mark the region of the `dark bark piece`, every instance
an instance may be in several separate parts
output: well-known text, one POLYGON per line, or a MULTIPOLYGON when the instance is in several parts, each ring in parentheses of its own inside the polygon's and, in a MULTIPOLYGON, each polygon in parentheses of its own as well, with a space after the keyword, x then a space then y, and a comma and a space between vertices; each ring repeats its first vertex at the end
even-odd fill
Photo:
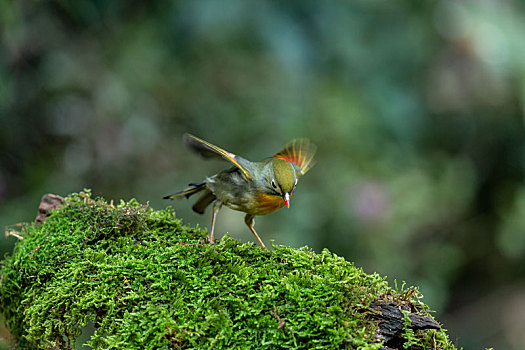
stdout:
POLYGON ((409 310, 409 308, 405 306, 399 307, 397 303, 390 303, 386 304, 376 303, 372 303, 369 310, 368 317, 371 319, 379 321, 377 332, 378 339, 384 342, 385 347, 382 349, 403 349, 402 345, 404 341, 402 338, 402 334, 404 327, 404 319, 402 310, 410 312, 409 317, 411 321, 410 329, 416 330, 429 329, 441 329, 440 325, 429 316, 422 315, 415 313, 418 310, 409 310))
POLYGON ((441 328, 439 324, 430 317, 428 316, 419 315, 415 314, 410 314, 409 316, 411 320, 411 329, 439 329, 441 328))
POLYGON ((38 209, 38 213, 35 220, 35 224, 39 224, 43 223, 50 214, 51 211, 59 206, 64 202, 64 198, 58 195, 52 194, 45 194, 42 198, 38 209))

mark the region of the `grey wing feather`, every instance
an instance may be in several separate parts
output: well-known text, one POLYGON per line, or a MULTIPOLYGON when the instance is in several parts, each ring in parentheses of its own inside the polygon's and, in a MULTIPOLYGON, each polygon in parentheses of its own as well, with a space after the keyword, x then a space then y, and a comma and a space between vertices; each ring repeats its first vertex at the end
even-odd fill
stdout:
POLYGON ((192 150, 199 154, 205 158, 212 158, 221 159, 223 158, 221 154, 217 153, 216 151, 209 147, 205 144, 198 141, 192 137, 188 134, 184 134, 183 137, 183 142, 192 150))

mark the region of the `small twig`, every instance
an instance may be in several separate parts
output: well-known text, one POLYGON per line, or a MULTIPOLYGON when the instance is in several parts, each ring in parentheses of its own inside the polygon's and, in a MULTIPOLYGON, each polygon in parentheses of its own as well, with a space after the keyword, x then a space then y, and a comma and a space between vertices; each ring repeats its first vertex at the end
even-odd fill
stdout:
POLYGON ((277 328, 277 329, 281 329, 284 328, 285 324, 285 320, 280 317, 277 312, 278 311, 276 306, 274 304, 273 307, 273 311, 271 313, 278 322, 279 320, 279 324, 277 328))
POLYGON ((25 238, 20 235, 19 235, 17 231, 6 229, 5 233, 6 237, 11 236, 13 236, 20 240, 22 240, 25 238))

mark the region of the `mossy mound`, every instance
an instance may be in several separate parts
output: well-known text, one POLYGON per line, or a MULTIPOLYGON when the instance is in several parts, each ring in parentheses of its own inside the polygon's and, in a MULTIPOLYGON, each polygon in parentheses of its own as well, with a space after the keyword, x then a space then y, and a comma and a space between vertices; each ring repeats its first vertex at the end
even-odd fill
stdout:
MULTIPOLYGON (((86 345, 95 349, 261 348, 356 349, 377 349, 383 346, 377 335, 377 323, 367 313, 372 302, 396 302, 400 305, 421 305, 414 290, 395 292, 378 274, 369 275, 326 250, 319 254, 306 249, 294 249, 276 245, 272 251, 266 251, 251 243, 242 244, 226 236, 216 245, 206 244, 207 232, 184 226, 171 209, 156 211, 134 201, 113 206, 100 199, 92 200, 88 191, 70 196, 43 224, 26 226, 13 254, 2 262, 0 293, 1 310, 19 349, 53 348, 64 349, 74 348, 76 340, 88 324, 93 325, 94 332, 86 345)), ((405 347, 432 349, 454 349, 443 330, 407 330, 405 347)))

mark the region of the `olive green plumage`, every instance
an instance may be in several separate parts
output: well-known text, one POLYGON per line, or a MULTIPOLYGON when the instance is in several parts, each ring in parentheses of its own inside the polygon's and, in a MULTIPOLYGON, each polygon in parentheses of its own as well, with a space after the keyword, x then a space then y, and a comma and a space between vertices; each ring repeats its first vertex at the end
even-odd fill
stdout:
POLYGON ((167 199, 189 197, 196 193, 203 192, 192 208, 196 212, 202 214, 209 205, 213 203, 212 227, 209 239, 210 243, 214 243, 214 227, 217 214, 222 205, 246 213, 245 222, 263 248, 265 246, 253 228, 255 216, 269 214, 285 206, 289 207, 298 179, 314 165, 313 158, 317 147, 305 139, 294 140, 286 145, 285 148, 272 157, 259 162, 252 162, 201 139, 189 134, 185 134, 183 140, 191 149, 206 158, 223 158, 235 166, 208 177, 201 183, 191 183, 188 189, 163 197, 167 199))

